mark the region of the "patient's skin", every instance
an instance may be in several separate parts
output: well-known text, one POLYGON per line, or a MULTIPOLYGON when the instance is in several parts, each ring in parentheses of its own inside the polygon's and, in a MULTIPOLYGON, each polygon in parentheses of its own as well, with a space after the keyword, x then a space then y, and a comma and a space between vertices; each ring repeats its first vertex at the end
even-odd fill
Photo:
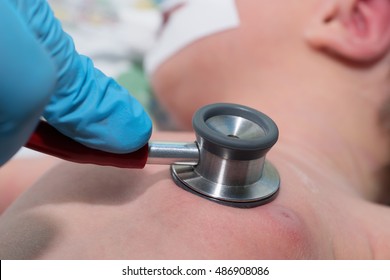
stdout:
POLYGON ((61 160, 52 157, 46 156, 41 157, 21 158, 12 159, 0 168, 0 214, 23 192, 36 181, 43 173, 47 171, 53 166, 61 160))
MULTIPOLYGON (((389 202, 388 186, 379 174, 388 165, 390 156, 389 133, 384 104, 390 97, 390 23, 390 2, 386 0, 316 0, 282 1, 237 0, 241 23, 240 27, 199 40, 176 54, 159 67, 152 77, 153 86, 164 105, 184 128, 189 128, 192 114, 201 105, 221 101, 245 104, 264 112, 275 120, 280 130, 280 139, 267 156, 281 174, 281 189, 276 199, 270 203, 253 209, 238 209, 220 205, 186 192, 173 183, 167 166, 149 166, 142 170, 127 170, 86 165, 62 164, 47 174, 16 201, 0 218, 0 258, 131 259, 329 259, 333 258, 350 259, 390 259, 390 208, 383 202, 389 202)), ((156 134, 152 137, 159 140, 194 141, 194 133, 156 134)))
MULTIPOLYGON (((270 152, 268 157, 280 171, 282 181, 280 194, 272 203, 252 209, 239 209, 220 205, 194 195, 176 186, 170 177, 168 166, 148 166, 143 170, 126 170, 88 165, 62 164, 45 176, 22 196, 0 219, 0 258, 101 259, 281 259, 289 258, 296 259, 316 259, 345 258, 349 259, 390 258, 390 209, 367 201, 339 173, 318 162, 306 162, 304 154, 296 154, 291 147, 286 147, 281 143, 270 152)), ((156 134, 157 139, 194 140, 194 134, 156 134)))

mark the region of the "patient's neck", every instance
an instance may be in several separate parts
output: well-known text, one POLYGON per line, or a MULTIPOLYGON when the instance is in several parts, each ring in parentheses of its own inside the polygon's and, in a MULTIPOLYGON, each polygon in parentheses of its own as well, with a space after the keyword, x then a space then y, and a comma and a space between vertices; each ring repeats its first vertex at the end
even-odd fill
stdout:
POLYGON ((390 85, 373 85, 369 82, 364 83, 348 81, 349 77, 337 80, 300 77, 293 74, 284 76, 280 79, 265 79, 254 86, 241 85, 241 92, 243 92, 242 87, 248 87, 243 95, 232 97, 231 101, 247 104, 260 110, 267 114, 276 121, 280 130, 280 139, 278 145, 285 147, 294 147, 295 151, 300 151, 302 156, 306 157, 308 164, 316 164, 316 160, 334 170, 338 170, 344 177, 366 197, 375 201, 379 193, 379 185, 377 173, 389 161, 389 140, 379 126, 379 114, 385 98, 387 89, 390 85))

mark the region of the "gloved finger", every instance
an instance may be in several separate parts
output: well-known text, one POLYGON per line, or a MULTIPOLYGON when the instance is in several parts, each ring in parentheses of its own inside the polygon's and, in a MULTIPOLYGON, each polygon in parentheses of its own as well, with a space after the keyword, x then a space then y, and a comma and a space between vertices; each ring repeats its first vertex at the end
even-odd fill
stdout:
POLYGON ((55 75, 55 68, 48 53, 41 48, 40 44, 30 32, 24 21, 20 17, 12 4, 8 1, 0 1, 0 116, 0 165, 7 161, 27 140, 39 118, 45 106, 49 101, 51 93, 54 87, 55 75))
POLYGON ((91 60, 85 57, 79 56, 81 66, 76 71, 81 72, 85 79, 79 79, 74 81, 80 91, 69 94, 61 94, 53 95, 51 102, 46 108, 44 115, 48 122, 53 125, 64 134, 85 145, 90 147, 109 152, 118 153, 128 153, 139 149, 147 142, 150 137, 152 129, 152 124, 151 120, 140 103, 112 79, 106 76, 101 72, 93 67, 91 60))
POLYGON ((149 117, 137 100, 130 96, 128 92, 114 81, 96 69, 90 59, 77 53, 72 39, 62 29, 60 24, 53 14, 45 0, 14 0, 15 5, 29 24, 31 29, 51 56, 58 70, 56 87, 51 100, 44 113, 46 120, 64 134, 87 146, 110 152, 125 153, 133 151, 144 145, 150 137, 152 124, 149 117))

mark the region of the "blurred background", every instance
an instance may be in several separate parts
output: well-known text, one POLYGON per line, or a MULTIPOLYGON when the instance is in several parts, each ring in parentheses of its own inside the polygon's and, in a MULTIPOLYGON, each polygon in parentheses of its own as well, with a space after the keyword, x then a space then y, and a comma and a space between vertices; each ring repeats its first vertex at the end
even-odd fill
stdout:
POLYGON ((64 30, 74 38, 77 51, 92 58, 96 67, 103 71, 107 75, 113 77, 117 82, 129 90, 143 105, 149 113, 159 129, 174 129, 165 113, 160 108, 153 97, 148 80, 144 73, 142 65, 144 56, 153 45, 155 36, 161 22, 161 18, 153 0, 48 0, 55 13, 56 17, 60 19, 64 30))

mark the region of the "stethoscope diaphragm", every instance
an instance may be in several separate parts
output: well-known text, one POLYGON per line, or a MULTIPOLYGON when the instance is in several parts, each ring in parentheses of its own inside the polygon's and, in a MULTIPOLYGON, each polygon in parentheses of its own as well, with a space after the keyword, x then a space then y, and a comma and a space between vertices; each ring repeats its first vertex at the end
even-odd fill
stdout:
POLYGON ((280 178, 277 170, 265 157, 267 153, 276 142, 278 138, 278 129, 274 121, 261 112, 245 106, 233 104, 220 103, 206 106, 197 111, 193 119, 193 127, 196 133, 199 152, 198 165, 191 165, 175 164, 171 165, 171 174, 176 184, 186 190, 205 198, 224 205, 242 208, 251 208, 267 203, 275 198, 280 186, 280 178))

